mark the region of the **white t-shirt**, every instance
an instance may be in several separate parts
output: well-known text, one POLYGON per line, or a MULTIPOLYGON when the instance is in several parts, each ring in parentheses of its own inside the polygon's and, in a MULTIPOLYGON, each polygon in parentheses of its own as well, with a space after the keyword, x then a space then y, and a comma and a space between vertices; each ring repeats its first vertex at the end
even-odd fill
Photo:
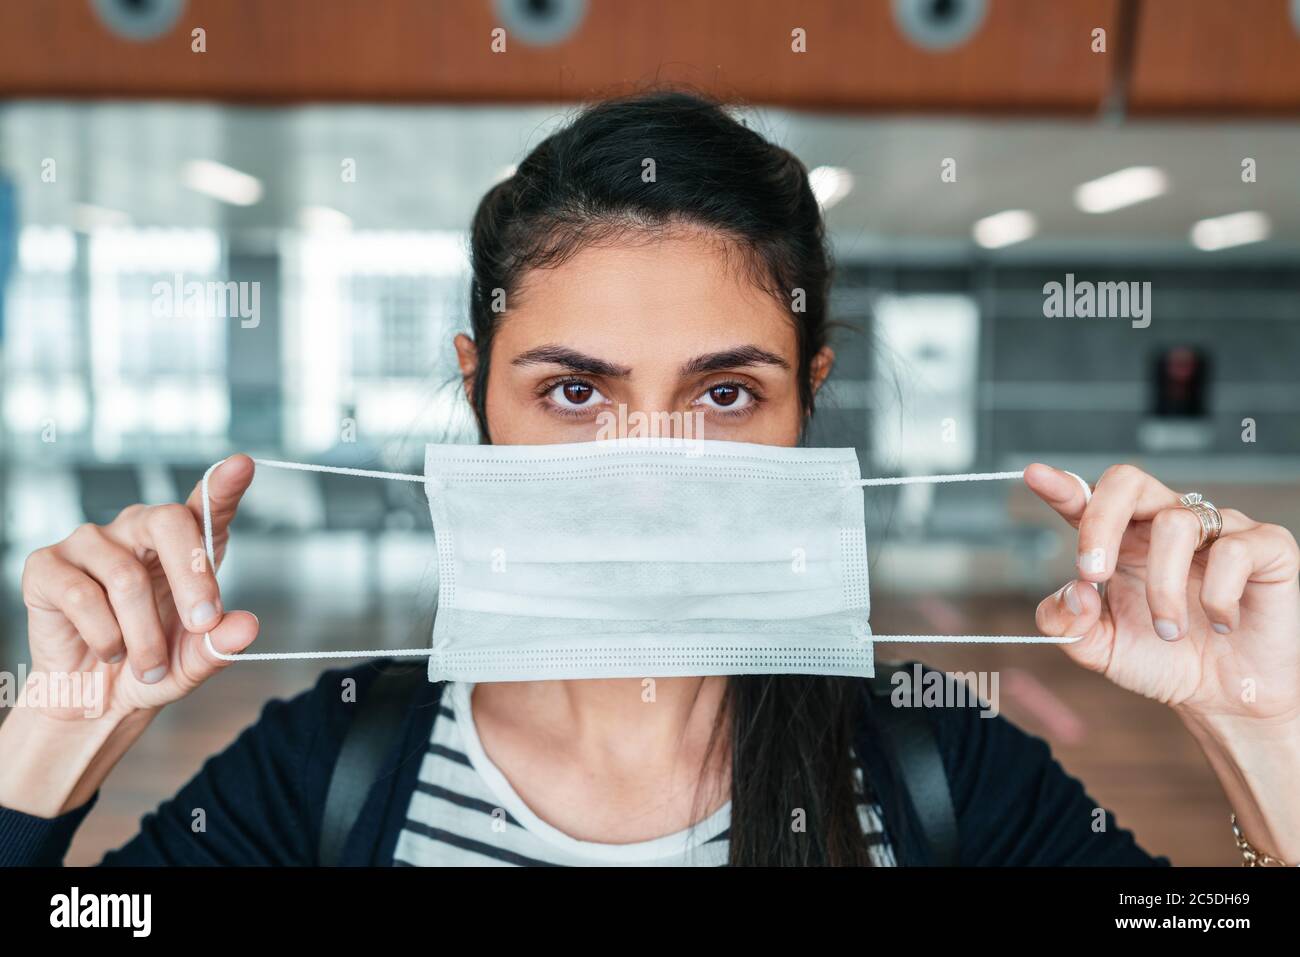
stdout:
MULTIPOLYGON (((651 840, 627 844, 607 844, 576 840, 540 819, 530 810, 482 748, 471 712, 472 683, 450 682, 444 690, 394 856, 395 866, 718 866, 727 864, 730 802, 690 828, 651 840)), ((859 808, 864 831, 874 839, 869 852, 877 866, 893 866, 893 853, 884 839, 879 806, 864 802, 859 808)))

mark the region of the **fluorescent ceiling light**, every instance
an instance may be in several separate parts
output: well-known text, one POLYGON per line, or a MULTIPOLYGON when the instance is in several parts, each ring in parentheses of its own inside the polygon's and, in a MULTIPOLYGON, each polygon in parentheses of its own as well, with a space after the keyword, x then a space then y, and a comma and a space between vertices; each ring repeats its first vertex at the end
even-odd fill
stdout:
POLYGON ((1254 211, 1244 211, 1217 217, 1204 219, 1197 222, 1191 227, 1190 236, 1192 244, 1201 250, 1213 251, 1263 240, 1270 236, 1271 224, 1265 213, 1254 211))
POLYGON ((1033 214, 1025 210, 1006 210, 980 219, 974 224, 973 231, 974 240, 981 246, 990 249, 1003 247, 1027 240, 1037 233, 1037 220, 1033 214))
POLYGON ((1168 188, 1168 178, 1162 169, 1146 166, 1137 166, 1126 168, 1080 185, 1074 190, 1074 203, 1081 211, 1094 214, 1107 213, 1155 198, 1164 194, 1168 188))
POLYGON ((830 208, 846 197, 853 187, 853 178, 849 171, 840 167, 818 166, 809 173, 810 185, 816 199, 823 210, 830 208))
POLYGON ((185 185, 196 191, 233 205, 249 206, 258 202, 263 194, 262 184, 257 178, 220 163, 208 160, 194 160, 186 163, 181 172, 185 185))
POLYGON ((299 214, 299 222, 301 227, 308 232, 343 232, 351 229, 352 223, 350 217, 338 210, 327 206, 314 205, 302 208, 299 214))

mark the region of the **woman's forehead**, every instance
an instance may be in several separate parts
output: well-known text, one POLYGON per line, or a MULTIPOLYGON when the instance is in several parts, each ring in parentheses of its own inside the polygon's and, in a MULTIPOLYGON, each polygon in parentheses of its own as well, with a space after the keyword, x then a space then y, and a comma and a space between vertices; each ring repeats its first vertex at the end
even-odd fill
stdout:
POLYGON ((503 349, 525 351, 542 342, 561 342, 577 348, 612 350, 656 350, 666 358, 750 343, 792 353, 797 343, 791 316, 715 243, 690 236, 645 242, 599 245, 584 248, 558 266, 529 272, 514 302, 507 302, 507 319, 498 330, 497 345, 503 349))

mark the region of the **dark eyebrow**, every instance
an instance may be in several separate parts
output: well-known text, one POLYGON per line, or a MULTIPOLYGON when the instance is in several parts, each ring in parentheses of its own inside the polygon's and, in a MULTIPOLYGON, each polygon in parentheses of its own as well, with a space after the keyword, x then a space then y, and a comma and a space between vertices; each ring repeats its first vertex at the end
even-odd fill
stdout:
POLYGON ((682 365, 679 373, 683 377, 734 368, 761 365, 770 365, 788 369, 790 364, 779 356, 753 345, 739 347, 695 357, 682 365))
POLYGON ((554 364, 564 367, 570 371, 613 378, 626 377, 631 373, 631 369, 557 345, 546 345, 526 351, 513 359, 512 364, 518 366, 538 364, 554 364))

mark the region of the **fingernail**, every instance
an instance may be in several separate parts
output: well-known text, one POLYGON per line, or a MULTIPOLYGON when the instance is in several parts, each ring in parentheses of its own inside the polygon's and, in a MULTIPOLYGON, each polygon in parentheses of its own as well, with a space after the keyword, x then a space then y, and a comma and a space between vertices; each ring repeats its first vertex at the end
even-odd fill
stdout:
POLYGON ((1071 614, 1076 615, 1080 614, 1082 610, 1081 603, 1075 591, 1075 582, 1071 581, 1065 588, 1063 594, 1063 598, 1064 602, 1071 614))
POLYGON ((1165 640, 1173 640, 1178 636, 1179 630, 1178 625, 1172 621, 1164 619, 1157 619, 1154 623, 1155 629, 1158 635, 1165 640))
POLYGON ((118 663, 122 661, 124 657, 124 652, 120 652, 108 659, 108 663, 114 664, 118 663))
POLYGON ((1104 572, 1106 563, 1106 554, 1104 548, 1094 548, 1079 555, 1077 565, 1082 572, 1091 574, 1104 572))
POLYGON ((153 684, 159 682, 164 676, 167 670, 166 666, 158 666, 148 671, 141 675, 142 682, 146 684, 153 684))
POLYGON ((191 623, 196 626, 202 626, 216 618, 217 614, 217 609, 215 604, 210 601, 204 601, 194 607, 191 613, 191 623))
POLYGON ((1212 626, 1215 632, 1222 635, 1226 635, 1230 633, 1231 629, 1227 625, 1218 623, 1213 623, 1212 626))

